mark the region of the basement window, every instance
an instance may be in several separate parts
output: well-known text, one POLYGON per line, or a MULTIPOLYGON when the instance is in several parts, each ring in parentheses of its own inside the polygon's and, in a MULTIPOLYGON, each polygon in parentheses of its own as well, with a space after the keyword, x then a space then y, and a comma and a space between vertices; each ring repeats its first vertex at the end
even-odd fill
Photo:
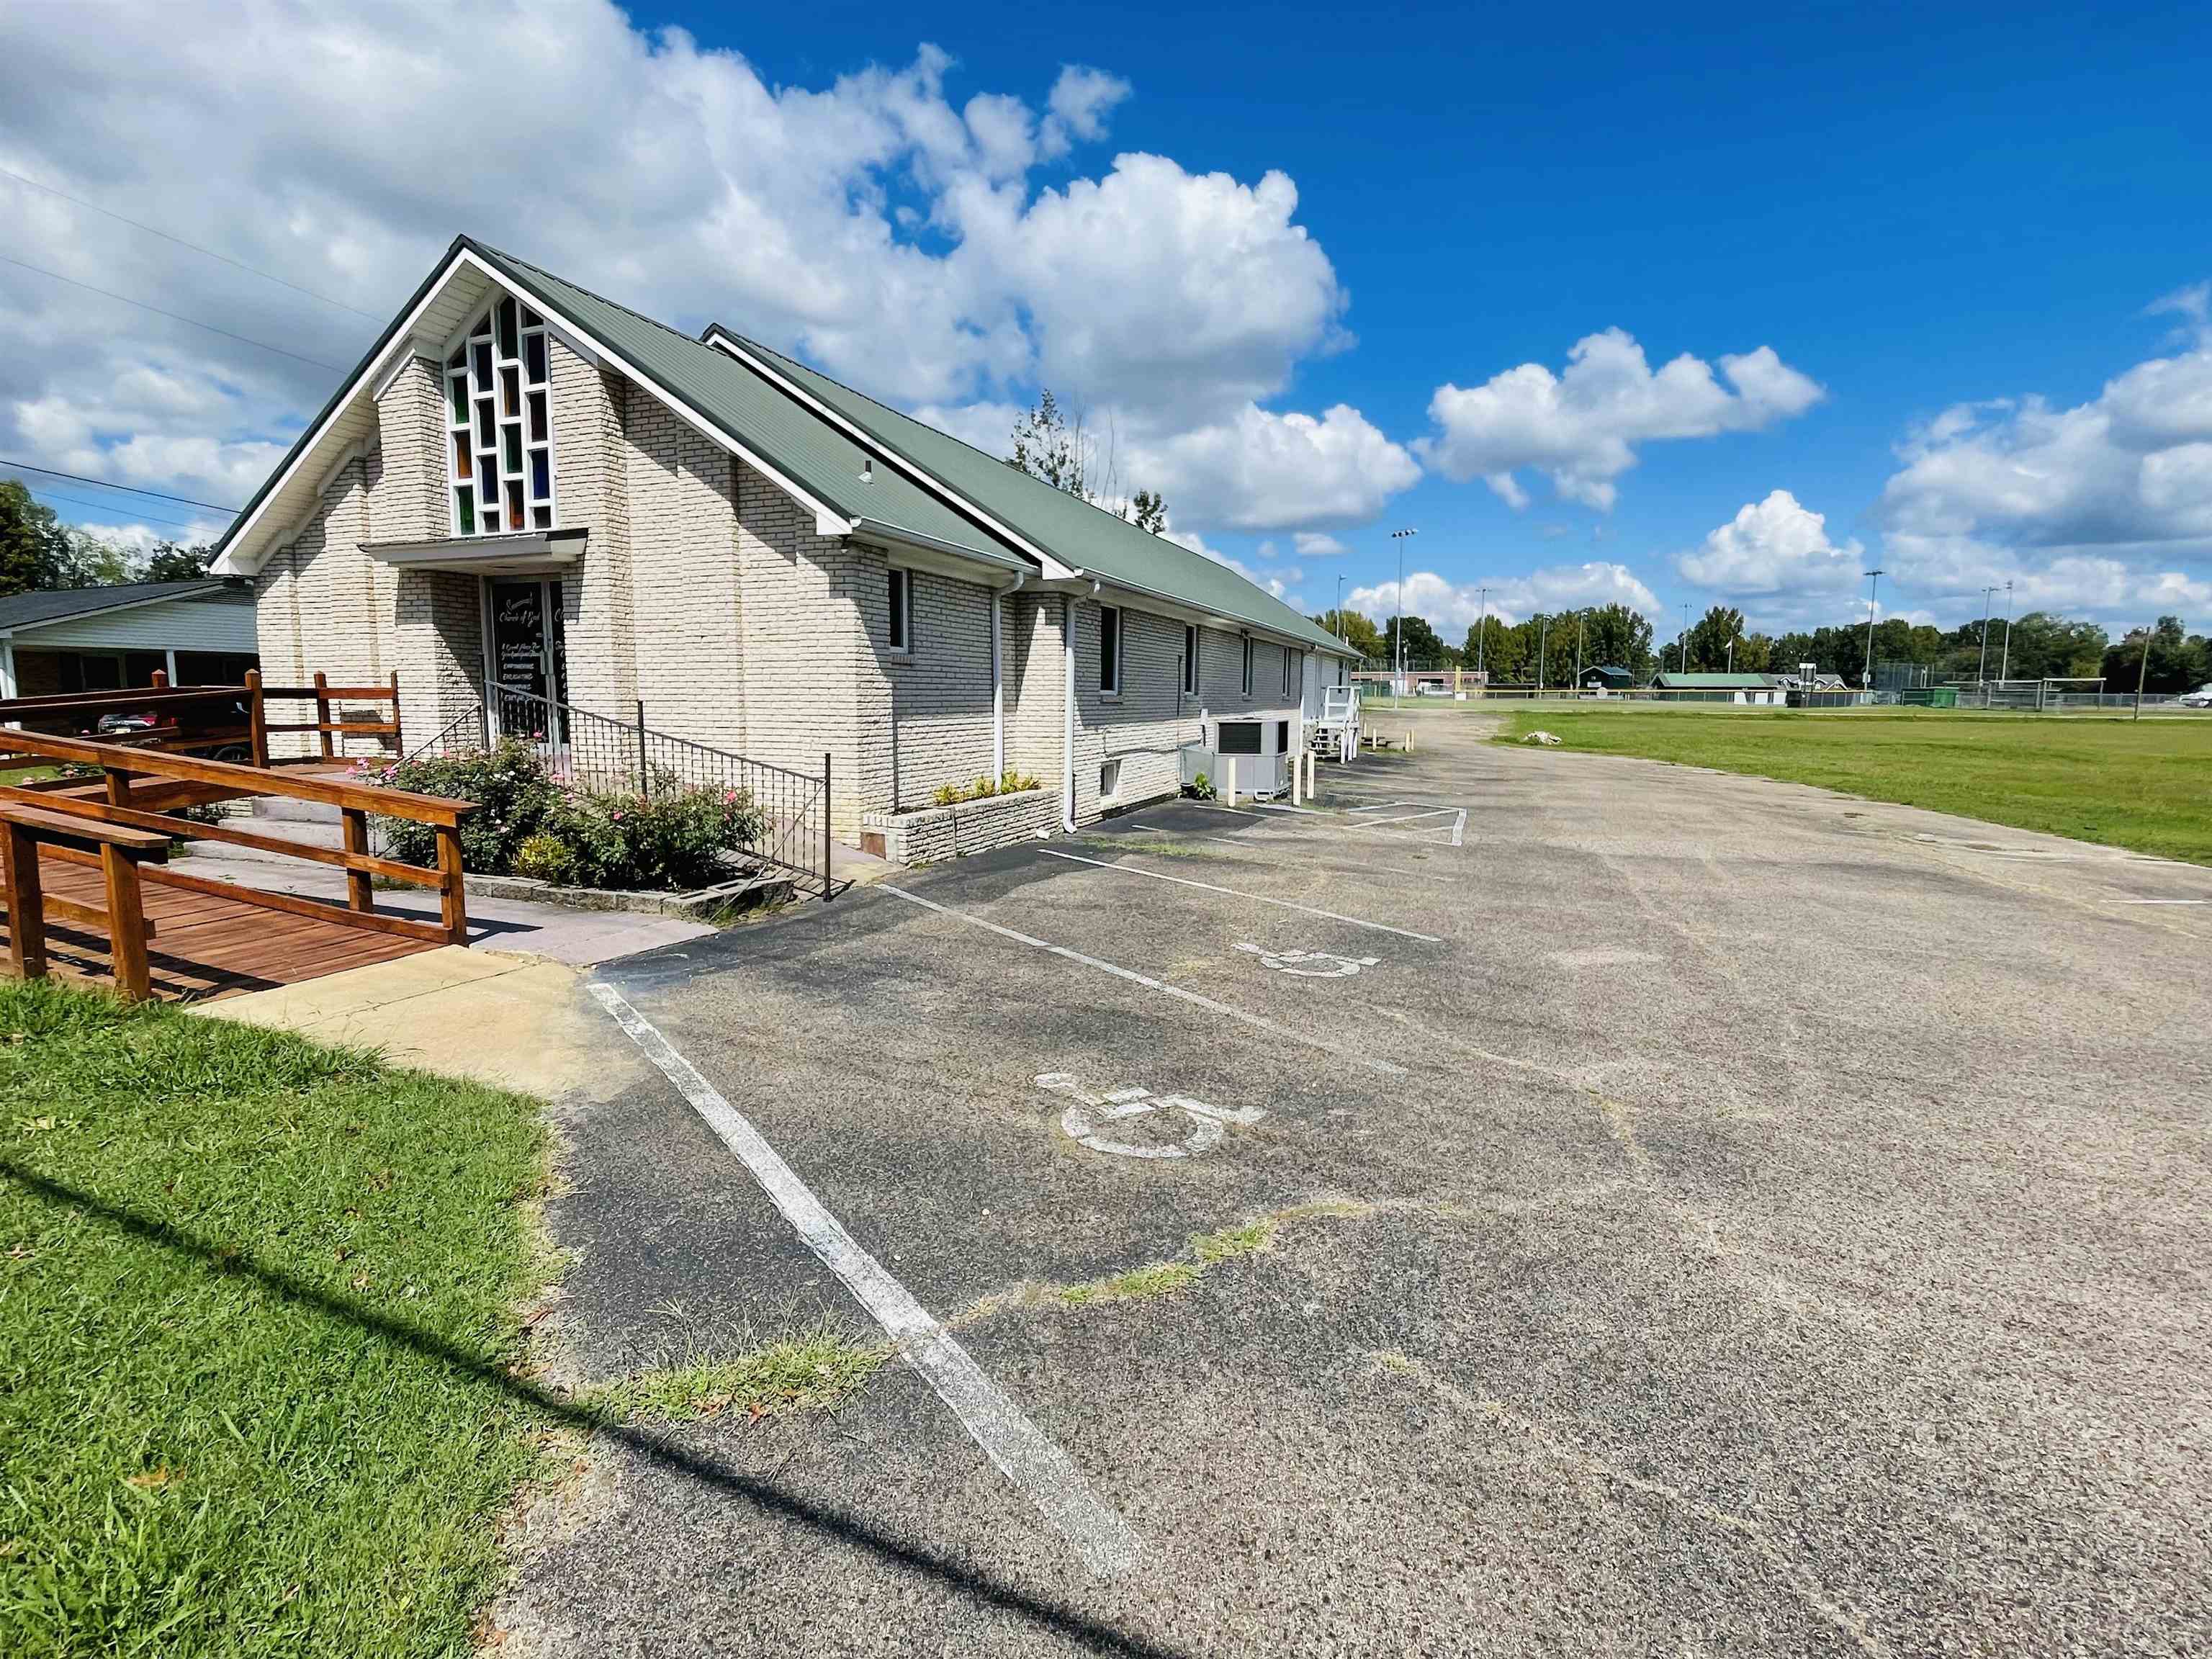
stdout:
POLYGON ((1099 797, 1102 801, 1111 801, 1118 794, 1121 763, 1118 758, 1104 762, 1101 768, 1099 781, 1099 797))

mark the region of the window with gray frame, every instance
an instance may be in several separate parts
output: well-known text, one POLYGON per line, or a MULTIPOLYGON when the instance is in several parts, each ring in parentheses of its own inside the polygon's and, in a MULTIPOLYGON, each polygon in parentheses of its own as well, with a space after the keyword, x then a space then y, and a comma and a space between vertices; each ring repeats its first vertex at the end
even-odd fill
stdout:
POLYGON ((1121 687, 1122 611, 1118 607, 1101 606, 1099 690, 1105 695, 1119 694, 1121 687))
POLYGON ((888 634, 889 649, 895 653, 909 653, 913 650, 912 605, 912 577, 910 572, 894 567, 888 573, 889 629, 888 634))
POLYGON ((1242 695, 1248 698, 1252 695, 1254 684, 1254 654, 1255 642, 1248 634, 1243 640, 1242 682, 1242 695))
POLYGON ((1199 658, 1200 629, 1197 624, 1186 624, 1182 689, 1186 695, 1196 695, 1199 684, 1199 658))

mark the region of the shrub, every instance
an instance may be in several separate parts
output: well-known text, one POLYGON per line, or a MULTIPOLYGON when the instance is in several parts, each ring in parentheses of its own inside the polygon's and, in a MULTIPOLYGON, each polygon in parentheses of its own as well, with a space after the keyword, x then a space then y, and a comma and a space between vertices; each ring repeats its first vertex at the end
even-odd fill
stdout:
MULTIPOLYGON (((545 828, 562 799, 562 789, 549 775, 542 757, 527 743, 509 737, 489 749, 471 748, 452 755, 405 760, 368 773, 369 781, 386 787, 473 801, 478 808, 461 820, 460 838, 463 868, 478 873, 507 873, 522 843, 545 828)), ((410 863, 434 866, 437 859, 434 829, 410 820, 381 817, 377 825, 392 856, 410 863)))
MULTIPOLYGON (((747 791, 682 786, 672 775, 655 774, 652 793, 579 789, 554 780, 539 754, 526 743, 509 738, 491 749, 407 761, 378 769, 363 769, 368 781, 383 786, 470 800, 478 807, 462 819, 460 838, 464 869, 474 873, 524 875, 554 884, 629 889, 682 890, 709 884, 724 876, 726 856, 757 840, 763 819, 747 791)), ((380 816, 376 823, 392 857, 425 866, 436 863, 435 830, 409 820, 380 816)))
POLYGON ((942 807, 1039 787, 1037 779, 1009 768, 997 780, 987 775, 979 776, 972 784, 964 786, 950 783, 939 786, 932 795, 932 805, 942 807))
POLYGON ((1202 771, 1196 774, 1193 781, 1183 787, 1182 793, 1188 797, 1201 800, 1214 799, 1216 792, 1207 775, 1202 771))
POLYGON ((542 830, 526 837, 518 848, 513 861, 513 873, 556 885, 574 884, 575 860, 568 846, 556 835, 542 830))

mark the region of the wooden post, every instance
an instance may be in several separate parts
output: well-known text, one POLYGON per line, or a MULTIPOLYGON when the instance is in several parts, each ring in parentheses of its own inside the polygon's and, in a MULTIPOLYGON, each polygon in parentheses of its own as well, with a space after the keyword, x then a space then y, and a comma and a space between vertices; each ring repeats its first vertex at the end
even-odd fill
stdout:
POLYGON ((170 680, 166 670, 157 668, 153 672, 152 689, 158 691, 169 689, 170 680))
POLYGON ((128 807, 131 801, 131 786, 129 774, 112 769, 104 769, 103 779, 106 800, 110 805, 128 807))
POLYGON ((313 674, 313 680, 321 754, 325 760, 335 759, 334 735, 329 729, 331 720, 326 675, 319 670, 313 674))
POLYGON ((436 831, 441 875, 441 916, 449 945, 465 946, 468 941, 462 854, 458 825, 439 825, 436 831))
POLYGON ((15 976, 26 979, 44 978, 46 969, 43 901, 37 844, 27 830, 19 825, 0 824, 0 877, 7 889, 9 922, 9 965, 15 976))
POLYGON ((398 672, 395 670, 390 673, 392 736, 395 758, 403 758, 405 753, 401 726, 398 672))
MULTIPOLYGON (((345 808, 341 811, 343 848, 349 854, 367 854, 370 851, 366 811, 361 808, 345 808)), ((348 908, 361 913, 374 909, 371 878, 368 872, 349 868, 346 872, 348 908)))
POLYGON ((136 860, 121 848, 103 844, 100 852, 105 886, 112 970, 117 988, 129 1001, 146 1000, 150 992, 141 887, 136 860))
POLYGON ((268 769, 270 763, 262 676, 257 668, 246 671, 245 681, 248 696, 251 763, 258 768, 268 769))

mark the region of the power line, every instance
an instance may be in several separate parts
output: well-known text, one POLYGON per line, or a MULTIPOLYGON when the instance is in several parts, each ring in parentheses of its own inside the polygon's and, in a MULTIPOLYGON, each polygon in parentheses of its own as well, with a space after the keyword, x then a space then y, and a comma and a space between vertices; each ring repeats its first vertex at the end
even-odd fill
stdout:
POLYGON ((375 313, 305 288, 275 275, 152 226, 117 213, 2 167, 0 173, 17 182, 55 197, 269 281, 301 295, 378 322, 383 319, 375 313))
POLYGON ((206 508, 212 511, 236 514, 240 509, 133 486, 124 485, 103 479, 70 473, 0 457, 0 465, 111 489, 206 508))
POLYGON ((64 503, 105 513, 118 507, 127 508, 134 520, 189 529, 199 527, 190 522, 152 514, 130 508, 127 503, 94 501, 35 488, 29 493, 49 501, 64 503))
POLYGON ((343 367, 318 360, 174 313, 126 295, 121 295, 6 255, 0 255, 0 260, 18 267, 86 290, 205 331, 209 332, 318 368, 343 374, 343 367))

